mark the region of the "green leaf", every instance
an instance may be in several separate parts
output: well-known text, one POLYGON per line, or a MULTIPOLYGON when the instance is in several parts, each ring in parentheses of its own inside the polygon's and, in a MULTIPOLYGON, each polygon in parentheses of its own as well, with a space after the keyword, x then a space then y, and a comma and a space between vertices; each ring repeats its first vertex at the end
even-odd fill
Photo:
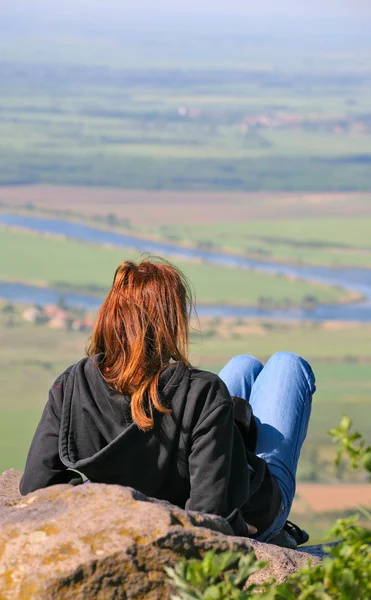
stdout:
POLYGON ((224 600, 223 595, 222 597, 222 592, 219 586, 209 586, 205 591, 203 595, 203 599, 206 600, 224 600))
POLYGON ((345 433, 348 433, 352 425, 352 421, 349 416, 345 415, 346 416, 343 416, 340 422, 339 429, 341 431, 345 433))

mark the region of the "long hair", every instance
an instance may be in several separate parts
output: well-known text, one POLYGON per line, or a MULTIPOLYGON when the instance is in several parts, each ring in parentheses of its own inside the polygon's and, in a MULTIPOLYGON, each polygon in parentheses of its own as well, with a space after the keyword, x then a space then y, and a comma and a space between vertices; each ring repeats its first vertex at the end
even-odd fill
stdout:
POLYGON ((189 282, 180 270, 166 261, 146 258, 137 264, 131 261, 126 261, 120 264, 115 273, 112 286, 99 311, 93 332, 88 344, 87 355, 103 354, 99 367, 102 375, 109 386, 119 393, 130 396, 132 419, 142 431, 150 430, 154 424, 154 409, 164 414, 171 411, 162 404, 158 390, 159 377, 172 361, 179 361, 190 367, 188 358, 189 350, 189 325, 190 311, 194 305, 192 292, 189 282))

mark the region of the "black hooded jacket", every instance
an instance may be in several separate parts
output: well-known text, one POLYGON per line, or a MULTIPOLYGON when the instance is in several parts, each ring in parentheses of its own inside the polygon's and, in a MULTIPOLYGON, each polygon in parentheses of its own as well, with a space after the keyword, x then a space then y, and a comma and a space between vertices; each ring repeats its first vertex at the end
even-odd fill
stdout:
POLYGON ((141 431, 131 419, 130 398, 118 394, 109 387, 102 376, 98 366, 101 355, 82 359, 58 377, 49 393, 49 398, 32 442, 20 486, 23 495, 44 487, 73 480, 77 470, 93 482, 130 486, 151 497, 168 501, 185 509, 229 517, 232 513, 236 534, 248 534, 241 525, 241 517, 262 532, 272 523, 279 509, 281 498, 279 487, 264 461, 248 450, 248 430, 243 423, 236 424, 233 402, 225 385, 218 376, 208 372, 189 368, 181 363, 173 363, 160 375, 159 392, 162 402, 172 410, 169 414, 156 413, 154 428, 146 432, 141 431))

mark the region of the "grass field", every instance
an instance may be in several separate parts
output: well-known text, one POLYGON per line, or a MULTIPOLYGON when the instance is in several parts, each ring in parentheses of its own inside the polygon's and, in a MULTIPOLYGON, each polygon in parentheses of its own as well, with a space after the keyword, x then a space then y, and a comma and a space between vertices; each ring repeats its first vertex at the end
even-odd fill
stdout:
POLYGON ((122 26, 126 31, 113 39, 104 31, 97 35, 97 28, 87 36, 85 20, 81 32, 72 37, 78 42, 72 53, 67 32, 45 35, 45 27, 32 27, 32 35, 18 34, 5 26, 0 44, 2 60, 0 67, 0 151, 3 157, 0 173, 0 184, 45 183, 85 185, 157 190, 324 191, 370 191, 370 64, 371 48, 367 37, 353 35, 324 37, 320 48, 311 35, 301 36, 299 45, 296 31, 287 32, 281 39, 256 32, 241 35, 241 23, 235 22, 228 34, 221 25, 209 35, 204 30, 195 32, 192 25, 186 37, 183 24, 180 30, 163 22, 150 24, 144 31, 142 22, 127 31, 124 18, 122 26))
MULTIPOLYGON (((100 290, 101 295, 109 289, 114 271, 120 262, 131 259, 138 260, 140 253, 127 249, 118 249, 101 247, 93 244, 88 244, 18 231, 3 229, 0 233, 0 277, 6 280, 39 283, 63 290, 72 289, 84 291, 100 290)), ((188 276, 196 291, 196 299, 198 303, 219 303, 258 306, 261 297, 269 298, 272 305, 304 305, 308 296, 315 296, 318 301, 326 303, 336 303, 344 300, 348 297, 347 293, 337 288, 298 280, 293 280, 278 276, 202 263, 181 261, 176 258, 176 263, 188 276)))
MULTIPOLYGON (((178 106, 189 105, 189 100, 174 102, 172 107, 168 109, 168 122, 164 124, 164 118, 158 123, 142 126, 137 122, 146 118, 145 114, 137 115, 132 105, 142 100, 135 96, 131 102, 126 101, 126 110, 132 113, 125 118, 97 116, 86 116, 79 110, 79 120, 71 119, 68 106, 63 114, 50 112, 40 113, 40 106, 35 116, 30 110, 28 102, 25 108, 8 106, 6 111, 8 119, 0 121, 1 144, 11 150, 14 157, 35 148, 41 157, 47 152, 51 156, 77 159, 82 156, 94 160, 97 151, 111 160, 128 157, 143 158, 192 159, 205 160, 222 159, 231 163, 236 159, 256 159, 290 157, 322 158, 328 156, 369 155, 371 151, 371 140, 368 132, 354 133, 345 132, 341 133, 310 131, 270 130, 248 135, 241 135, 236 124, 223 123, 211 124, 205 118, 199 123, 176 117, 178 106)), ((162 95, 152 99, 154 104, 165 102, 162 95)), ((206 108, 195 99, 191 104, 198 106, 198 111, 206 108)), ((248 108, 242 96, 240 112, 248 108)), ((224 108, 230 102, 230 98, 224 98, 224 108)), ((151 99, 143 98, 144 103, 151 99)), ((248 88, 245 93, 249 95, 248 88)))
POLYGON ((230 318, 228 319, 212 319, 204 320, 205 326, 210 334, 206 336, 197 338, 198 343, 193 352, 198 362, 204 364, 208 359, 210 364, 222 365, 221 358, 235 354, 253 354, 264 359, 281 350, 290 350, 300 354, 310 361, 333 363, 332 367, 337 368, 338 364, 348 362, 349 372, 354 367, 353 363, 357 361, 367 363, 369 359, 371 350, 370 325, 362 323, 322 322, 300 322, 295 325, 288 323, 265 321, 253 321, 230 318), (211 332, 223 341, 215 345, 211 332), (323 344, 322 339, 327 340, 323 344))
POLYGON ((371 267, 371 216, 361 216, 333 217, 322 217, 294 219, 289 218, 277 223, 277 220, 266 219, 241 222, 215 223, 207 225, 179 225, 172 228, 172 233, 185 242, 196 244, 208 242, 226 250, 232 250, 263 260, 273 260, 291 263, 334 266, 346 266, 371 267))
MULTIPOLYGON (((259 221, 240 223, 228 223, 228 236, 240 239, 244 236, 256 236, 256 239, 279 241, 300 245, 327 247, 371 249, 370 229, 371 225, 371 217, 358 216, 343 218, 308 218, 304 220, 292 219, 287 219, 277 226, 277 221, 268 219, 259 221)), ((227 235, 222 223, 213 225, 213 232, 216 237, 227 235)), ((201 226, 193 225, 191 232, 197 240, 201 240, 201 226)), ((205 231, 205 226, 202 226, 202 231, 205 231)))

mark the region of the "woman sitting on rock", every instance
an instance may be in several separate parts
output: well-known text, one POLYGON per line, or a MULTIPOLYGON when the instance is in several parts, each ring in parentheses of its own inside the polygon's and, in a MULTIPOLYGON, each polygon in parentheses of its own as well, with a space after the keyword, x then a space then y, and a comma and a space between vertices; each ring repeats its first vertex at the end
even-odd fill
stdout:
POLYGON ((306 435, 315 385, 312 369, 306 361, 294 354, 283 352, 274 355, 265 366, 251 356, 235 356, 218 375, 193 368, 188 360, 189 318, 193 303, 187 280, 177 268, 166 262, 156 262, 146 259, 138 264, 128 261, 121 264, 116 271, 112 287, 99 312, 86 357, 60 375, 50 390, 48 400, 30 448, 19 491, 23 494, 55 484, 83 482, 74 469, 93 482, 129 486, 149 496, 172 503, 188 510, 219 515, 228 519, 235 533, 291 547, 308 539, 306 533, 286 521, 294 498, 296 472, 300 451, 306 435))

